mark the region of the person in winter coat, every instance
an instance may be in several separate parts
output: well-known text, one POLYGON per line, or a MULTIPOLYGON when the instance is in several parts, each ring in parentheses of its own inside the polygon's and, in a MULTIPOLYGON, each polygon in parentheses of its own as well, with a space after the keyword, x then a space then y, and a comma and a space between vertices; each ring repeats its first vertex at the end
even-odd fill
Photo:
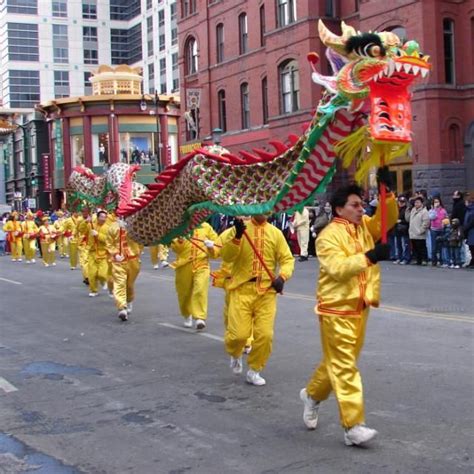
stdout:
POLYGON ((413 255, 416 260, 417 265, 427 264, 428 257, 427 254, 426 239, 430 223, 428 211, 424 206, 422 197, 419 196, 414 199, 414 206, 410 211, 408 208, 405 214, 405 218, 409 223, 409 235, 412 246, 413 255))
POLYGON ((405 265, 409 263, 411 258, 411 254, 409 236, 409 223, 405 217, 407 209, 407 198, 401 195, 398 199, 398 205, 399 213, 397 222, 393 230, 394 234, 397 258, 394 263, 405 265))
POLYGON ((462 265, 461 252, 461 248, 463 244, 464 236, 462 228, 459 219, 456 218, 451 220, 451 231, 448 238, 449 255, 450 263, 450 268, 459 269, 462 265))
POLYGON ((467 245, 469 246, 471 257, 469 268, 474 269, 474 192, 469 195, 469 200, 464 220, 463 227, 464 233, 467 240, 467 245))
POLYGON ((442 236, 443 232, 443 227, 442 220, 448 217, 448 213, 443 206, 440 198, 436 196, 433 200, 433 208, 429 211, 430 223, 430 234, 432 254, 431 253, 432 266, 441 266, 444 262, 442 256, 442 246, 437 237, 442 236))
POLYGON ((464 201, 464 197, 463 193, 456 189, 453 194, 453 202, 452 211, 450 216, 451 220, 455 219, 459 219, 460 223, 464 223, 465 216, 467 209, 464 201))

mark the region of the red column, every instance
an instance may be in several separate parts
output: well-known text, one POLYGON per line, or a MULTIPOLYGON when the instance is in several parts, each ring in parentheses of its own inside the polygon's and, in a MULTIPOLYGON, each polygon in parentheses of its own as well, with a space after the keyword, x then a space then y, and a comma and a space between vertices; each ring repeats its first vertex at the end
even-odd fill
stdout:
POLYGON ((171 165, 171 158, 168 152, 168 116, 165 114, 160 114, 160 125, 161 145, 162 145, 160 150, 161 162, 164 168, 171 165))
POLYGON ((116 163, 120 161, 119 157, 120 151, 119 139, 118 122, 116 114, 111 113, 108 119, 109 137, 109 163, 111 164, 116 163))
POLYGON ((63 135, 63 146, 64 168, 64 185, 66 188, 66 185, 72 170, 71 150, 70 135, 70 118, 63 118, 63 127, 62 131, 63 135))
POLYGON ((57 203, 55 187, 54 172, 55 168, 56 154, 54 146, 55 142, 53 139, 53 121, 48 124, 49 128, 50 144, 49 168, 49 172, 48 172, 50 179, 50 202, 52 209, 57 209, 57 203))
POLYGON ((84 162, 85 166, 92 169, 93 164, 92 141, 91 124, 91 120, 90 116, 83 116, 83 128, 84 150, 84 156, 85 154, 84 162))

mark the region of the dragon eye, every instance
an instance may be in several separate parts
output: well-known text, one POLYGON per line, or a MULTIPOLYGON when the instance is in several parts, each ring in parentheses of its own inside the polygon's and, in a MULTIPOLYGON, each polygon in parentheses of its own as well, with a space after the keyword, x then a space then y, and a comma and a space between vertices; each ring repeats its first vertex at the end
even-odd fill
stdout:
POLYGON ((359 56, 376 57, 380 56, 382 51, 379 45, 373 43, 369 43, 365 45, 366 46, 356 48, 356 52, 359 56))

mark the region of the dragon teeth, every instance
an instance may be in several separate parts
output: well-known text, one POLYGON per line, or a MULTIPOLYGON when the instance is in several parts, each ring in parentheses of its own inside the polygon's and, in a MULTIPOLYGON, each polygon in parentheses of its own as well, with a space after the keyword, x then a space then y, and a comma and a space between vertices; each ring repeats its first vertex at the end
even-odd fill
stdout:
POLYGON ((397 72, 400 72, 403 66, 402 63, 395 63, 395 67, 397 72))
POLYGON ((411 66, 408 64, 404 64, 403 66, 405 73, 408 73, 406 74, 410 73, 411 69, 411 66))
POLYGON ((428 72, 428 70, 423 68, 421 70, 421 74, 424 79, 427 76, 428 72))
POLYGON ((417 66, 413 66, 412 68, 413 74, 417 75, 420 70, 421 69, 417 66))
POLYGON ((387 68, 388 69, 387 76, 392 76, 392 75, 395 70, 395 62, 391 60, 390 59, 387 68))

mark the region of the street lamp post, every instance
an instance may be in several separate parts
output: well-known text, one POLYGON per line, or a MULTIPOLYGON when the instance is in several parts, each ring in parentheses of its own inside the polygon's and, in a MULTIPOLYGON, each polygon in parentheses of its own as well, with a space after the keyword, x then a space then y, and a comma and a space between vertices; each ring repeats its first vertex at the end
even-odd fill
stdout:
MULTIPOLYGON (((154 153, 156 161, 157 167, 157 171, 161 172, 163 168, 162 151, 161 134, 159 120, 159 96, 156 88, 153 96, 147 95, 153 99, 155 119, 156 121, 156 129, 154 143, 154 153)), ((143 112, 147 110, 146 95, 142 93, 142 99, 140 103, 140 108, 143 112)))
POLYGON ((223 130, 219 128, 214 128, 211 133, 213 142, 214 144, 219 145, 221 144, 221 139, 223 132, 223 130))

